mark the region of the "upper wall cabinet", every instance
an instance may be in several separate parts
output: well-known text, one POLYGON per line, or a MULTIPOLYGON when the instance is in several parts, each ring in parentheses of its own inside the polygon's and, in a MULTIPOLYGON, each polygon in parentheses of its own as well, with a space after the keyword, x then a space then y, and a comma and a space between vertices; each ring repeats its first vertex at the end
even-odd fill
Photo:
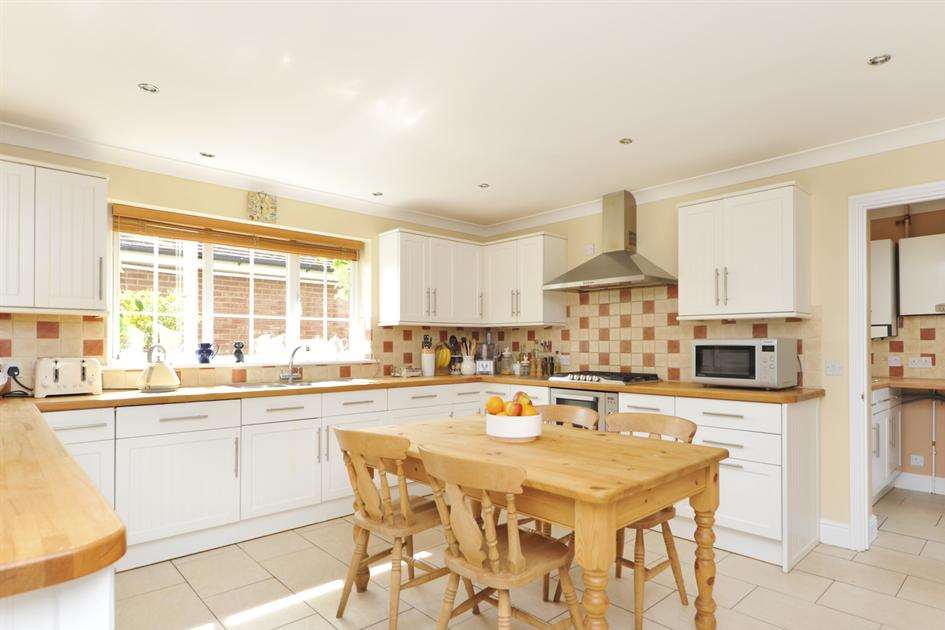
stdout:
POLYGON ((680 319, 695 319, 805 317, 810 315, 810 195, 792 183, 686 204, 679 207, 679 285, 678 310, 680 319))
POLYGON ((381 325, 425 324, 438 323, 458 325, 547 324, 565 322, 564 297, 556 294, 545 294, 541 287, 545 281, 563 271, 565 260, 564 240, 550 235, 536 235, 483 246, 479 244, 394 229, 379 236, 379 316, 381 325))
POLYGON ((106 307, 108 220, 106 180, 98 177, 9 162, 0 162, 0 223, 4 237, 4 246, 0 251, 0 307, 95 311, 104 311, 106 307))
POLYGON ((935 234, 926 236, 903 238, 898 241, 899 263, 899 315, 925 315, 945 313, 945 234, 935 234))

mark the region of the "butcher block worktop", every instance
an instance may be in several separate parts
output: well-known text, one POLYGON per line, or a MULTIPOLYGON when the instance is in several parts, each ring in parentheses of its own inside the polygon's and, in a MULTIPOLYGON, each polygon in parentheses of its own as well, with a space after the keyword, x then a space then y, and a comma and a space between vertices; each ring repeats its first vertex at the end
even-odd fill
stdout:
POLYGON ((331 380, 289 387, 243 386, 237 387, 226 385, 206 387, 188 387, 165 393, 142 393, 135 390, 109 390, 100 395, 61 396, 35 400, 36 406, 42 411, 57 411, 215 400, 396 388, 483 382, 616 392, 782 404, 798 402, 824 396, 824 390, 819 388, 793 388, 775 391, 713 387, 693 383, 657 382, 628 385, 617 385, 553 381, 537 377, 498 376, 445 376, 402 378, 389 377, 331 380))
POLYGON ((870 388, 874 390, 889 387, 889 388, 909 390, 936 390, 945 391, 945 379, 923 378, 880 377, 872 380, 870 388))
POLYGON ((87 575, 113 564, 124 555, 126 548, 125 527, 74 459, 69 455, 30 399, 0 401, 0 598, 53 585, 87 575))

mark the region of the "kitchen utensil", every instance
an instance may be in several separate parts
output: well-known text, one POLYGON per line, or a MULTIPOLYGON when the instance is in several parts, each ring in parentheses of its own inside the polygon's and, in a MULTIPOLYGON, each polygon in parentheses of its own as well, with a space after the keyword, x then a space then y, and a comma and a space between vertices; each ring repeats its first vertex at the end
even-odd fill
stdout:
POLYGON ((202 342, 198 344, 198 348, 196 352, 196 356, 198 363, 206 364, 210 363, 210 360, 217 354, 217 347, 215 343, 202 342))
POLYGON ((155 345, 148 350, 148 361, 150 365, 142 371, 137 380, 137 386, 140 392, 164 392, 176 390, 180 385, 180 381, 175 371, 164 360, 166 352, 163 346, 155 345), (154 356, 160 350, 161 358, 155 362, 154 356))
POLYGON ((93 358, 41 358, 36 361, 33 396, 37 399, 48 396, 74 394, 102 394, 102 380, 101 367, 99 361, 93 358))

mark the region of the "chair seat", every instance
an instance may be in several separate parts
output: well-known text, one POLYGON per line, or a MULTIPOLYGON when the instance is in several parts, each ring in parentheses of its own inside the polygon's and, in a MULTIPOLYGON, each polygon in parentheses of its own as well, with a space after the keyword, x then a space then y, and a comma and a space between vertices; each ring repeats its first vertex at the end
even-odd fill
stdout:
POLYGON ((676 517, 676 508, 671 506, 637 521, 627 526, 627 527, 635 529, 649 529, 662 524, 676 517))
POLYGON ((525 585, 546 574, 564 567, 569 567, 573 558, 573 549, 555 539, 525 530, 518 530, 522 554, 525 560, 525 569, 514 573, 507 570, 508 544, 507 524, 497 526, 497 548, 501 567, 499 572, 492 572, 487 558, 483 562, 483 566, 477 566, 469 562, 461 555, 453 556, 448 549, 444 550, 444 563, 449 570, 482 585, 500 590, 505 590, 525 585))
POLYGON ((409 501, 413 517, 411 523, 405 522, 404 518, 396 508, 391 523, 377 521, 361 512, 354 513, 354 525, 389 539, 402 538, 440 526, 441 522, 434 501, 425 497, 411 497, 409 501))

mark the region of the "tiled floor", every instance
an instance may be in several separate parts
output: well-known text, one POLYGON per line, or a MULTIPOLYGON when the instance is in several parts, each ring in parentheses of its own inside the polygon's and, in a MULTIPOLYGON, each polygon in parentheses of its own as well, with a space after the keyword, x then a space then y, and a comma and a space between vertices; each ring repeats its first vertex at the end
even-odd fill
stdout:
MULTIPOLYGON (((787 575, 776 566, 719 551, 716 590, 718 628, 745 630, 784 628, 794 630, 945 630, 945 498, 895 489, 875 505, 882 525, 872 550, 862 553, 821 545, 787 575)), ((367 593, 353 593, 344 620, 334 617, 344 573, 353 548, 350 522, 340 519, 118 574, 117 583, 117 621, 119 629, 206 630, 213 628, 312 630, 386 628, 388 616, 387 577, 384 566, 372 571, 374 576, 367 593)), ((689 607, 681 607, 670 572, 663 573, 646 587, 646 627, 650 630, 694 628, 692 602, 697 592, 692 568, 694 543, 678 539, 690 600, 689 607)), ((445 582, 438 580, 402 593, 399 627, 404 630, 433 629, 445 582)), ((621 580, 612 579, 609 586, 611 628, 632 628, 633 588, 629 569, 621 580)), ((565 606, 541 601, 538 584, 512 593, 513 603, 548 621, 564 617, 565 606)), ((416 537, 415 552, 438 564, 443 545, 440 531, 416 537)), ((494 609, 475 617, 468 612, 450 625, 468 630, 496 627, 494 609)), ((663 557, 665 550, 660 535, 647 534, 648 562, 663 557)), ((580 568, 574 569, 575 580, 580 588, 580 568)))

